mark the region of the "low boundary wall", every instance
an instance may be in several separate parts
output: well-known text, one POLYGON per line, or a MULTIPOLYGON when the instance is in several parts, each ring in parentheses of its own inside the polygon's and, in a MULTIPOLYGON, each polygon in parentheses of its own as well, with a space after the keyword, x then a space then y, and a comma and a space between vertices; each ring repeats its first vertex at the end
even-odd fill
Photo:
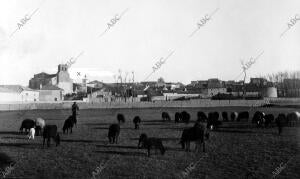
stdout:
MULTIPOLYGON (((197 107, 223 107, 238 106, 253 107, 257 107, 266 104, 300 104, 300 98, 293 99, 287 98, 268 98, 270 99, 256 100, 218 100, 202 99, 198 99, 186 101, 166 101, 144 102, 104 102, 100 103, 90 102, 76 101, 81 109, 95 109, 100 108, 98 109, 121 108, 160 108, 164 107, 168 108, 179 107, 187 108, 192 107, 190 108, 197 107)), ((43 109, 70 109, 72 104, 75 101, 63 101, 59 102, 40 102, 22 103, 0 104, 0 111, 28 110, 43 109)))

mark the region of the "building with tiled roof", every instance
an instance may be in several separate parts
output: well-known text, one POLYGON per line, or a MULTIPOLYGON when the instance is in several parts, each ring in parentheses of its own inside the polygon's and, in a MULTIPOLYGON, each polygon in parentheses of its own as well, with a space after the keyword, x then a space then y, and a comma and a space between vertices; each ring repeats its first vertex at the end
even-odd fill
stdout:
POLYGON ((36 89, 43 89, 41 88, 45 85, 53 85, 63 89, 63 94, 72 93, 73 93, 73 81, 70 77, 69 73, 68 72, 68 68, 66 64, 61 64, 59 65, 58 66, 58 72, 55 74, 48 74, 44 72, 37 74, 35 74, 33 78, 30 79, 29 84, 29 88, 36 89))

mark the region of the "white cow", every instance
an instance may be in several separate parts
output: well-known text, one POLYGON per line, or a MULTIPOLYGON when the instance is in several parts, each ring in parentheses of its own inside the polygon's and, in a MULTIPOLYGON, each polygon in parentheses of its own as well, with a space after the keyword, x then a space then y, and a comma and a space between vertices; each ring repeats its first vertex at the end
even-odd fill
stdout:
POLYGON ((46 124, 44 119, 40 118, 38 118, 35 120, 36 130, 37 135, 41 135, 42 133, 42 131, 46 124))
POLYGON ((29 135, 28 134, 28 139, 33 139, 34 140, 35 133, 35 129, 34 128, 30 128, 29 135))

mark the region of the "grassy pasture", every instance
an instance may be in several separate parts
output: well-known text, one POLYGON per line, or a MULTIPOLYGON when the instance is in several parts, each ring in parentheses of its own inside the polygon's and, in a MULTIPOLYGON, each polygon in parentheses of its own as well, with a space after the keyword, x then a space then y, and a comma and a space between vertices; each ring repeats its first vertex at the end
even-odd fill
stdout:
MULTIPOLYGON (((71 114, 70 110, 36 110, 28 111, 20 116, 18 111, 8 112, 0 112, 0 152, 4 152, 14 159, 17 163, 12 171, 7 177, 34 178, 91 178, 97 167, 102 163, 104 167, 97 173, 96 178, 180 178, 184 170, 192 163, 197 163, 194 169, 188 173, 185 178, 247 178, 271 178, 274 170, 289 161, 276 178, 300 178, 299 165, 300 167, 299 152, 300 132, 299 127, 284 127, 282 136, 277 136, 277 128, 258 129, 249 122, 227 122, 223 124, 219 131, 211 132, 211 137, 206 143, 206 153, 184 152, 178 143, 183 127, 192 126, 198 111, 208 112, 213 111, 242 111, 250 109, 243 107, 219 107, 215 108, 192 108, 138 109, 101 109, 81 110, 77 125, 73 130, 73 134, 65 135, 61 134, 62 142, 57 148, 51 140, 51 147, 42 149, 42 139, 39 135, 34 141, 28 141, 27 136, 18 134, 22 119, 41 117, 45 119, 47 124, 57 124, 61 133, 64 120, 71 114), (141 133, 145 133, 149 136, 162 138, 166 151, 164 157, 152 151, 152 156, 148 159, 145 149, 137 149, 138 138, 141 133), (118 144, 108 144, 107 133, 109 124, 117 122, 116 117, 117 113, 123 113, 126 118, 126 123, 121 125, 121 132, 118 144), (188 125, 174 123, 174 112, 185 110, 191 114, 192 122, 188 125), (132 120, 135 115, 139 115, 143 121, 139 130, 135 130, 132 120), (173 122, 161 122, 161 111, 169 112, 173 122)), ((287 113, 298 109, 292 108, 261 108, 264 112, 276 115, 282 112, 287 113)), ((252 110, 249 117, 251 117, 256 110, 252 110)), ((191 145, 192 151, 195 145, 191 145)))

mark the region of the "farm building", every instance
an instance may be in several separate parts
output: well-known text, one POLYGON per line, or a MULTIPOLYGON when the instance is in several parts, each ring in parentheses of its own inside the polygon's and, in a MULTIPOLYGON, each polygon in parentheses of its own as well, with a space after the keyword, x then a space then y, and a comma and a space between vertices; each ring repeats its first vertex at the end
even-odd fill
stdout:
POLYGON ((63 98, 63 89, 58 88, 57 86, 51 85, 47 85, 43 86, 39 91, 40 93, 40 99, 39 97, 40 101, 61 101, 63 98))
POLYGON ((19 85, 0 85, 0 102, 26 102, 35 101, 39 101, 39 92, 35 90, 19 85))

